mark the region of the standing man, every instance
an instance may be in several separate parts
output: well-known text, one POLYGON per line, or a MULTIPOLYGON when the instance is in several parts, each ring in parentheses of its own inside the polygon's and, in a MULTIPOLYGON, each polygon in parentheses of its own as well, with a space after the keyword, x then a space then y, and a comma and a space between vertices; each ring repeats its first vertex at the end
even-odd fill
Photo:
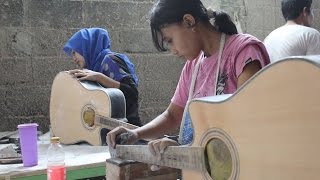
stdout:
POLYGON ((286 24, 278 28, 273 31, 265 38, 264 43, 266 47, 270 57, 271 63, 289 56, 312 55, 320 55, 320 34, 318 30, 311 28, 314 18, 311 6, 312 6, 312 0, 282 0, 281 2, 282 14, 286 21, 286 24))

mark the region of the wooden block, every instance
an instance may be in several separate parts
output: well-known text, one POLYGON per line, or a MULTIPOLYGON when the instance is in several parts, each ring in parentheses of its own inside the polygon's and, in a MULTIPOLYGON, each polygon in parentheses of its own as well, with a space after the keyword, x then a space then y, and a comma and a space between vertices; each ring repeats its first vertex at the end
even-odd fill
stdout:
POLYGON ((169 180, 176 180, 180 177, 181 171, 182 170, 172 168, 164 167, 160 168, 160 170, 156 171, 151 171, 150 168, 151 165, 146 164, 129 160, 124 160, 117 158, 106 159, 106 179, 109 180, 160 180, 164 179, 169 180))

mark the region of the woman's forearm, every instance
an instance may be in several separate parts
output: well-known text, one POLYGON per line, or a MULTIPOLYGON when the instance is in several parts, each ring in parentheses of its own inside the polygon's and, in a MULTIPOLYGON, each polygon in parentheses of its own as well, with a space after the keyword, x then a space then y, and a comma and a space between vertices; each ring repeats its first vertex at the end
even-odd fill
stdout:
POLYGON ((141 139, 150 139, 159 138, 168 133, 170 133, 177 129, 180 125, 183 112, 183 109, 172 104, 171 104, 167 110, 150 122, 143 126, 135 130, 134 130, 137 134, 140 140, 141 139), (174 111, 171 109, 175 109, 174 111))
POLYGON ((97 79, 97 82, 103 86, 103 87, 110 88, 118 88, 119 90, 120 86, 120 82, 116 81, 101 73, 100 73, 97 79))

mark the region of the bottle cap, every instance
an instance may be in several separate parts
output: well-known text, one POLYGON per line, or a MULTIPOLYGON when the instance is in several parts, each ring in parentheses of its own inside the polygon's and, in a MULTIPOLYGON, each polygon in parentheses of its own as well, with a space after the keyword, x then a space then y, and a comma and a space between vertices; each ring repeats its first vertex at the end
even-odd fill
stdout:
POLYGON ((60 137, 51 137, 50 140, 51 143, 58 143, 60 141, 60 137))

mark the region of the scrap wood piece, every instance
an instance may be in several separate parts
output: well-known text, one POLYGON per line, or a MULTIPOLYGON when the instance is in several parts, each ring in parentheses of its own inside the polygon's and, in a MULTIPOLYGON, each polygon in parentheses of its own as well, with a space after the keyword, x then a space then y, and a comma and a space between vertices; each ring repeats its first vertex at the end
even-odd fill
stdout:
POLYGON ((17 158, 21 157, 21 154, 18 153, 14 150, 13 145, 14 144, 0 144, 0 157, 1 159, 6 158, 17 158))
POLYGON ((0 158, 0 164, 13 164, 22 163, 22 157, 18 157, 20 158, 0 158))
POLYGON ((18 133, 18 131, 3 131, 5 132, 0 132, 0 139, 8 137, 18 133))

